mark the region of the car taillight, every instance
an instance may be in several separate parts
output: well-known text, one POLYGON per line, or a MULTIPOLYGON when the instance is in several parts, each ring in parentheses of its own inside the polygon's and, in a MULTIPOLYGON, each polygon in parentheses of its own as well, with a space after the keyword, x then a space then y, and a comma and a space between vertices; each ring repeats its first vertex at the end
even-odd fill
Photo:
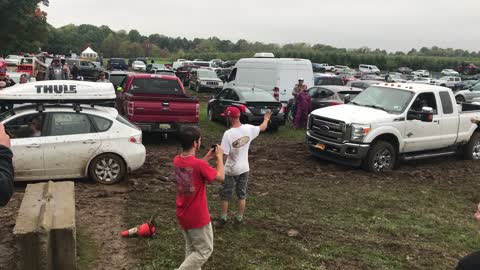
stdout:
POLYGON ((127 108, 127 112, 129 116, 133 116, 135 107, 134 104, 134 102, 128 102, 127 108))
POLYGON ((143 143, 142 142, 142 134, 139 135, 130 137, 129 140, 129 142, 139 144, 143 143))
POLYGON ((336 102, 330 102, 330 106, 340 105, 344 103, 336 102))
POLYGON ((282 103, 281 105, 280 112, 280 113, 284 113, 282 114, 286 113, 286 105, 282 103))
POLYGON ((279 91, 280 91, 278 87, 275 87, 273 90, 274 95, 273 93, 273 95, 276 100, 279 101, 279 91))

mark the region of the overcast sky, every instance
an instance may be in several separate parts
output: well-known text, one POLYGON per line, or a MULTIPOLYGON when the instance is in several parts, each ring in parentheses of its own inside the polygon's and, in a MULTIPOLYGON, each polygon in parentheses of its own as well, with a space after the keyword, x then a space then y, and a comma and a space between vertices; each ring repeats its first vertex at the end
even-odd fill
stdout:
POLYGON ((50 7, 46 8, 49 23, 57 27, 72 23, 79 24, 107 25, 114 30, 126 30, 137 29, 143 36, 157 33, 172 37, 205 38, 213 36, 234 41, 242 38, 251 41, 271 42, 280 44, 296 42, 318 43, 347 48, 358 48, 364 46, 392 51, 434 46, 449 47, 480 51, 480 37, 478 33, 480 0, 447 1, 443 0, 286 0, 137 0, 50 0, 50 7))

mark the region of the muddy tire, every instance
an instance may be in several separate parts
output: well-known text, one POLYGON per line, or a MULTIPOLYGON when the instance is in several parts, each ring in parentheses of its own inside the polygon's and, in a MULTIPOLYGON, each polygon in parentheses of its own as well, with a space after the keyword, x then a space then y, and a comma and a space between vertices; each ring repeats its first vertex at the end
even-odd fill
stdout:
POLYGON ((115 184, 121 181, 125 178, 126 174, 126 167, 125 163, 123 159, 117 155, 113 154, 101 154, 92 160, 89 167, 89 177, 97 182, 101 184, 110 185, 115 184))
POLYGON ((464 152, 464 157, 469 160, 480 160, 480 132, 474 132, 467 145, 463 148, 464 152))
POLYGON ((371 147, 368 153, 366 158, 363 163, 363 168, 371 172, 377 173, 390 171, 394 169, 397 159, 397 154, 393 146, 389 143, 385 141, 376 141, 371 147))

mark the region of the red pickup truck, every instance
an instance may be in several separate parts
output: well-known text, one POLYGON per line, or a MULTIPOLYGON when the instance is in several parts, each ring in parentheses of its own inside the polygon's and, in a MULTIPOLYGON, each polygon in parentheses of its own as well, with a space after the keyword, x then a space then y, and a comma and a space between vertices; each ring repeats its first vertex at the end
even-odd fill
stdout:
POLYGON ((178 78, 174 76, 159 75, 151 74, 129 74, 117 89, 116 107, 119 112, 133 122, 145 132, 155 132, 166 133, 179 131, 180 127, 186 125, 198 125, 199 121, 199 103, 198 99, 187 96, 184 87, 178 78))

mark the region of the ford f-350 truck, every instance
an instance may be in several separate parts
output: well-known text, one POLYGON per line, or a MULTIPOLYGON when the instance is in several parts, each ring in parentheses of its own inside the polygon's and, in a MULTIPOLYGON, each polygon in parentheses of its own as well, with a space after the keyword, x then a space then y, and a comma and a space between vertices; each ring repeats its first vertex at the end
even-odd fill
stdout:
POLYGON ((366 169, 373 172, 378 172, 392 170, 400 159, 411 160, 462 153, 467 159, 476 160, 480 159, 480 128, 470 120, 480 115, 480 105, 463 103, 456 104, 453 92, 446 87, 418 84, 399 84, 383 83, 371 86, 358 95, 348 104, 323 108, 313 111, 309 117, 306 135, 306 143, 311 153, 318 157, 345 164, 357 166, 362 165, 366 169))

